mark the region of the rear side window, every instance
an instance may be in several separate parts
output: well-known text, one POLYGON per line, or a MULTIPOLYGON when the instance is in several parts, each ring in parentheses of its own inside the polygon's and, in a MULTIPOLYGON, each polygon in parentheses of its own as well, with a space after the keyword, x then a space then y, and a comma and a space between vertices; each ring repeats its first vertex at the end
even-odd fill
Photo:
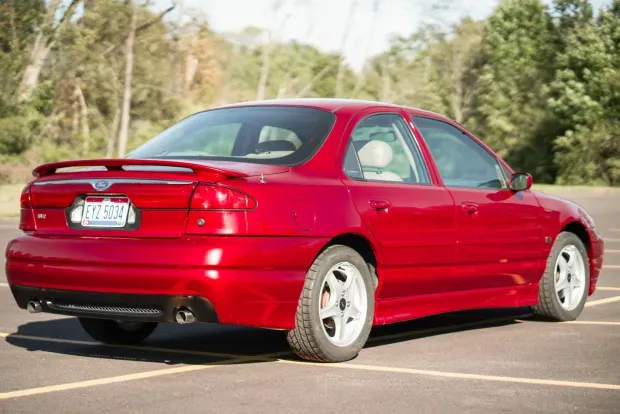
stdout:
POLYGON ((335 120, 334 114, 327 111, 311 108, 287 106, 260 106, 258 107, 247 107, 225 108, 202 112, 191 116, 174 125, 129 154, 126 158, 225 160, 280 165, 294 165, 308 160, 319 148, 330 132, 335 120))
POLYGON ((416 184, 430 184, 430 179, 423 160, 405 121, 400 115, 392 114, 379 114, 370 116, 360 121, 351 134, 343 164, 344 172, 351 178, 372 181, 409 183, 416 184))

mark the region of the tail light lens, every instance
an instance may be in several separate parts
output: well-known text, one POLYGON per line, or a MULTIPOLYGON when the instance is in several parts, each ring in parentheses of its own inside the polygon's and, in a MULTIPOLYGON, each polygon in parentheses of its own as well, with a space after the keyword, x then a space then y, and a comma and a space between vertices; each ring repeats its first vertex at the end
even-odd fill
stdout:
POLYGON ((31 185, 30 183, 26 185, 22 191, 20 199, 20 207, 28 209, 28 208, 32 208, 31 191, 31 185))
POLYGON ((34 212, 32 208, 31 191, 31 184, 27 184, 24 188, 21 194, 20 201, 20 223, 19 228, 24 231, 32 231, 36 230, 36 224, 34 216, 34 212))
POLYGON ((191 202, 191 210, 248 210, 256 207, 256 201, 246 194, 240 191, 227 187, 205 184, 201 184, 195 189, 191 202))

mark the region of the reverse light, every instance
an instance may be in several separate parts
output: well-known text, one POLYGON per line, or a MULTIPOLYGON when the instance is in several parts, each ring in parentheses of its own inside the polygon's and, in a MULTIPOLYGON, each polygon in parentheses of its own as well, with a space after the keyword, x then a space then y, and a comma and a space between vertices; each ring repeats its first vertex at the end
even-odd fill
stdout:
POLYGON ((79 205, 72 211, 70 215, 70 219, 72 223, 80 223, 81 221, 83 210, 83 206, 79 205))
POLYGON ((201 184, 195 189, 191 202, 191 210, 248 210, 256 207, 256 201, 251 197, 240 191, 227 187, 205 184, 201 184))
POLYGON ((130 224, 135 224, 136 220, 136 212, 132 205, 130 206, 128 214, 127 223, 130 224))

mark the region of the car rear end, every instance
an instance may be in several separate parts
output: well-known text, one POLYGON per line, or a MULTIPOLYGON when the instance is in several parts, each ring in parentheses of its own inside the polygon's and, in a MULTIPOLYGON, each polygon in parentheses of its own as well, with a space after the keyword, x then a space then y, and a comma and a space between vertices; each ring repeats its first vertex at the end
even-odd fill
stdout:
MULTIPOLYGON (((259 187, 265 178, 288 173, 290 160, 269 157, 260 152, 251 157, 229 155, 227 148, 224 156, 195 156, 195 150, 157 157, 163 145, 161 137, 125 159, 74 161, 44 165, 35 170, 36 179, 25 187, 21 199, 20 236, 8 244, 6 270, 7 278, 18 305, 33 312, 43 311, 85 317, 151 322, 182 322, 185 314, 192 320, 288 329, 292 327, 297 300, 302 288, 306 269, 325 240, 266 223, 281 212, 273 194, 259 187)), ((272 109, 258 114, 236 111, 228 121, 225 114, 208 116, 207 128, 221 128, 222 120, 239 123, 239 119, 263 120, 253 126, 269 125, 263 121, 271 116, 277 126, 281 115, 272 109)), ((262 129, 250 128, 241 135, 243 125, 234 136, 263 136, 262 129)), ((319 141, 326 138, 330 125, 322 125, 319 141)), ((221 133, 216 131, 208 136, 220 139, 221 133)), ((176 143, 175 135, 163 137, 176 143)), ((295 150, 282 155, 295 155, 295 150)))

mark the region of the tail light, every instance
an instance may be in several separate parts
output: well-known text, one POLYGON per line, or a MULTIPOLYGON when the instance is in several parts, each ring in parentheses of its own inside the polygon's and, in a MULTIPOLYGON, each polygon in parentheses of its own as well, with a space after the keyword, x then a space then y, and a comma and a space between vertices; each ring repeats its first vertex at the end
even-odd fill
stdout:
POLYGON ((36 224, 34 216, 34 212, 32 207, 31 192, 31 185, 29 182, 24 188, 21 194, 20 199, 20 221, 19 228, 24 231, 32 231, 36 230, 36 224))
POLYGON ((250 210, 256 206, 256 201, 246 194, 240 191, 227 187, 205 184, 201 184, 195 189, 191 202, 191 210, 250 210))
POLYGON ((210 184, 200 184, 195 190, 191 200, 185 234, 202 235, 239 235, 246 234, 248 230, 248 213, 257 206, 256 200, 243 192, 233 188, 210 184))

